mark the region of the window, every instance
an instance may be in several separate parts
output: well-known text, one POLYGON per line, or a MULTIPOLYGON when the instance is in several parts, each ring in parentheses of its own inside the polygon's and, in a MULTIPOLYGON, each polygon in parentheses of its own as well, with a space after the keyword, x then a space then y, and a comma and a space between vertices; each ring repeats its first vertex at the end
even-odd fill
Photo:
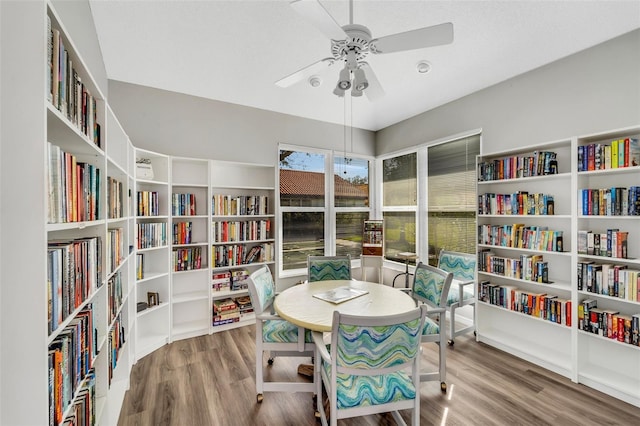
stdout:
POLYGON ((349 254, 354 258, 358 258, 361 252, 362 229, 364 220, 370 219, 370 192, 369 179, 370 163, 369 159, 336 155, 329 151, 286 150, 281 148, 279 170, 280 194, 280 218, 282 237, 280 243, 280 271, 294 274, 306 272, 307 259, 308 255, 342 255, 349 254), (333 182, 326 177, 333 176, 333 182))
POLYGON ((476 213, 477 205, 475 188, 476 176, 475 160, 480 150, 480 136, 477 135, 433 146, 428 148, 428 221, 429 263, 435 266, 437 262, 437 257, 440 250, 444 249, 468 253, 475 253, 476 231, 476 213))
POLYGON ((369 163, 368 159, 348 157, 336 155, 333 162, 334 184, 335 230, 335 255, 349 255, 357 259, 361 253, 361 245, 364 220, 368 220, 370 215, 369 203, 369 163))
POLYGON ((405 155, 384 159, 382 163, 383 201, 383 218, 385 222, 385 258, 401 260, 396 256, 401 252, 416 252, 416 219, 417 197, 417 153, 411 153, 405 155))
POLYGON ((280 164, 279 173, 281 219, 281 261, 283 270, 306 268, 307 256, 312 255, 323 255, 325 251, 325 170, 325 155, 311 152, 280 150, 279 157, 280 164))

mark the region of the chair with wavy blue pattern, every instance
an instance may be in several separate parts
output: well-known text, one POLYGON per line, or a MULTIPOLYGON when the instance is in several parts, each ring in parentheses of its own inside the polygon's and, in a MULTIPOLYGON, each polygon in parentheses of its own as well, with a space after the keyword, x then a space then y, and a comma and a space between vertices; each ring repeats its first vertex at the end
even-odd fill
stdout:
POLYGON ((449 319, 450 327, 448 344, 453 346, 455 337, 473 331, 475 334, 475 301, 476 266, 477 260, 476 256, 472 254, 441 250, 438 261, 438 268, 453 273, 453 280, 447 298, 447 304, 449 311, 450 318, 449 319), (456 318, 455 314, 457 309, 469 305, 473 307, 473 312, 471 318, 471 324, 457 329, 456 324, 456 318))
POLYGON ((256 319, 256 382, 257 402, 263 402, 263 392, 273 391, 278 392, 315 392, 315 386, 313 382, 285 382, 265 381, 263 368, 264 362, 264 352, 269 352, 269 364, 272 364, 274 356, 303 357, 313 357, 315 345, 310 331, 295 325, 281 318, 273 311, 272 306, 276 295, 275 286, 271 272, 267 266, 263 266, 250 275, 248 281, 248 287, 256 319))
POLYGON ((447 297, 452 280, 453 273, 419 262, 415 269, 413 283, 410 294, 419 305, 426 305, 428 309, 421 340, 423 343, 434 342, 439 345, 439 351, 438 370, 433 372, 421 372, 420 377, 421 381, 439 380, 442 392, 446 392, 446 344, 447 338, 446 327, 447 297))
POLYGON ((423 305, 403 314, 384 316, 358 316, 343 314, 334 310, 330 346, 324 343, 322 333, 313 332, 316 349, 315 361, 317 406, 320 412, 320 418, 323 425, 337 425, 337 420, 341 419, 378 413, 391 412, 398 425, 408 425, 397 410, 411 410, 411 425, 416 426, 420 425, 420 357, 421 331, 424 326, 426 309, 423 305), (321 402, 323 384, 329 401, 329 420, 321 402))
POLYGON ((310 282, 330 280, 351 280, 351 259, 349 255, 343 255, 339 256, 308 256, 308 281, 310 282))

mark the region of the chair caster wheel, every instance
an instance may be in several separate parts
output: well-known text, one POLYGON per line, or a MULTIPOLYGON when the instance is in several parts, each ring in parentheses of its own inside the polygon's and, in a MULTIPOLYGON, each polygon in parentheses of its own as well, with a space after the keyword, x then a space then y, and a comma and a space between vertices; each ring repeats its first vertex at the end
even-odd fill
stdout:
POLYGON ((448 344, 449 346, 453 346, 454 344, 454 340, 448 340, 448 344))
POLYGON ((273 365, 274 361, 274 360, 273 358, 269 358, 268 361, 268 365, 273 365))
POLYGON ((440 387, 442 392, 446 393, 447 387, 446 383, 445 382, 441 382, 440 387))
POLYGON ((257 403, 261 403, 263 400, 263 394, 257 394, 257 403))

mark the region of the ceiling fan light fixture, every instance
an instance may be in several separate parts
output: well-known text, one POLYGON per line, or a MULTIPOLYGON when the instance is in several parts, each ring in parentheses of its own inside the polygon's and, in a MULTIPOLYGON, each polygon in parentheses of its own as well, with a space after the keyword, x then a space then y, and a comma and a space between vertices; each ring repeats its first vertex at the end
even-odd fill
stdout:
POLYGON ((417 63, 416 68, 417 72, 421 74, 425 74, 429 72, 431 70, 431 66, 430 62, 424 60, 417 63))
POLYGON ((339 81, 338 79, 337 87, 344 91, 349 89, 350 87, 351 89, 350 71, 345 66, 340 72, 339 81))
MULTIPOLYGON (((354 71, 354 89, 360 92, 364 91, 369 85, 369 83, 365 75, 364 71, 360 68, 359 68, 354 71)), ((360 97, 361 93, 360 93, 360 95, 355 95, 360 97)))

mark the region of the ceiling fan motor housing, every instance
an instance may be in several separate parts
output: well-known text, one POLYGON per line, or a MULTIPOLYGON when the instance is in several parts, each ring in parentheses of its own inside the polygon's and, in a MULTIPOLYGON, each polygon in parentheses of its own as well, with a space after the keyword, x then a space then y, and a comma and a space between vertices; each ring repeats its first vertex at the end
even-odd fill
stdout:
POLYGON ((370 30, 366 26, 355 24, 350 24, 342 27, 345 32, 348 36, 348 38, 343 40, 332 40, 331 47, 332 56, 337 60, 346 60, 348 52, 351 51, 355 52, 356 60, 359 62, 365 59, 369 52, 369 44, 372 38, 370 30))

